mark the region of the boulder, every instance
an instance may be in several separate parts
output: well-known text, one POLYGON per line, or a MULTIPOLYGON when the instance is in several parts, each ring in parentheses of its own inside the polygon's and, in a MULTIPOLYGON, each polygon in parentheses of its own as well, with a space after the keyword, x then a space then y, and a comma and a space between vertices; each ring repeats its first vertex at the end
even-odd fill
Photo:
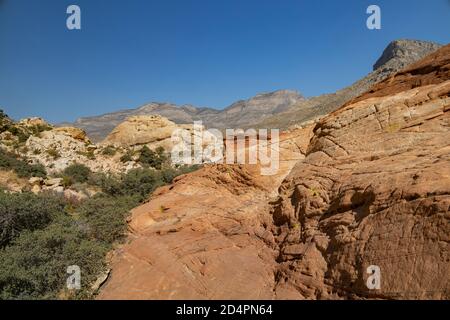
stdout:
POLYGON ((44 182, 45 185, 48 186, 61 186, 63 181, 63 179, 61 178, 52 178, 50 179, 46 179, 44 182))
POLYGON ((84 193, 69 189, 65 189, 67 190, 64 190, 64 195, 65 199, 71 202, 80 202, 88 198, 84 193))
POLYGON ((49 123, 48 123, 43 119, 39 117, 29 117, 31 118, 26 118, 19 121, 17 124, 19 126, 27 128, 39 126, 44 127, 50 127, 49 123))
POLYGON ((43 184, 44 180, 42 177, 32 177, 28 180, 29 184, 30 184, 34 186, 34 185, 38 185, 39 186, 43 184))
POLYGON ((185 129, 191 131, 193 130, 193 125, 178 125, 171 121, 161 116, 155 115, 149 116, 134 116, 130 117, 125 121, 117 126, 107 137, 102 144, 107 145, 112 145, 124 147, 131 147, 139 145, 148 145, 150 148, 155 149, 160 146, 167 150, 171 150, 173 144, 171 140, 172 134, 176 129, 185 129))
POLYGON ((32 186, 31 191, 31 192, 35 194, 39 194, 42 190, 41 186, 40 185, 36 185, 36 184, 32 186))
POLYGON ((58 127, 52 130, 53 132, 63 134, 68 136, 76 140, 82 141, 82 142, 86 143, 90 143, 90 141, 85 132, 81 129, 73 127, 58 127))

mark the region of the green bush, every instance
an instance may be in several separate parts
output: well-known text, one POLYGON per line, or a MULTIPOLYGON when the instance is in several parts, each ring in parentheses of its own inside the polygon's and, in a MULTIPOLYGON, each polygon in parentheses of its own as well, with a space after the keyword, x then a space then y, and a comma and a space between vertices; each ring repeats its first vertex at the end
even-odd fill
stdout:
POLYGON ((90 150, 91 151, 84 151, 86 152, 80 151, 79 151, 76 153, 87 158, 90 160, 94 160, 96 159, 94 151, 90 150))
POLYGON ((0 109, 0 120, 7 119, 9 119, 7 115, 6 114, 3 109, 0 109))
POLYGON ((132 161, 133 153, 132 151, 128 151, 123 155, 121 156, 120 160, 122 163, 126 163, 132 161))
POLYGON ((82 273, 82 290, 77 293, 77 297, 91 298, 90 286, 105 266, 105 255, 112 247, 113 242, 122 238, 126 230, 126 224, 125 219, 130 209, 139 203, 136 197, 119 197, 115 198, 101 195, 85 201, 81 206, 70 209, 71 215, 66 213, 66 204, 63 199, 55 195, 11 194, 0 194, 0 227, 2 231, 1 238, 3 249, 0 249, 0 299, 57 299, 65 287, 67 277, 66 270, 68 266, 76 265, 80 266, 82 273))
POLYGON ((84 183, 88 181, 90 176, 92 172, 88 167, 82 164, 78 164, 76 163, 69 166, 65 169, 63 170, 62 175, 68 179, 73 183, 84 183))
POLYGON ((160 172, 162 179, 165 184, 169 184, 173 182, 174 179, 178 176, 189 173, 195 171, 199 169, 199 166, 195 165, 193 166, 182 166, 178 168, 174 168, 170 167, 162 169, 160 172))
POLYGON ((91 179, 90 181, 95 181, 95 185, 100 187, 104 193, 113 196, 137 196, 141 201, 148 198, 149 195, 158 187, 171 183, 175 177, 195 170, 199 167, 193 166, 184 166, 177 169, 171 168, 165 168, 160 170, 156 170, 147 168, 141 168, 133 169, 119 177, 100 175, 95 179, 91 179))
POLYGON ((39 177, 46 177, 46 171, 44 167, 40 164, 32 165, 23 160, 19 158, 15 155, 7 152, 0 148, 0 169, 8 170, 12 170, 16 172, 18 176, 22 178, 39 177))
POLYGON ((60 153, 55 148, 51 148, 47 150, 46 149, 46 153, 51 157, 56 160, 57 159, 61 157, 60 153))
POLYGON ((101 187, 103 186, 104 182, 107 178, 108 177, 105 173, 101 172, 92 172, 89 176, 87 183, 88 184, 92 186, 96 186, 101 187))
POLYGON ((30 134, 32 135, 39 136, 41 132, 52 130, 52 127, 49 125, 43 124, 39 124, 34 126, 33 126, 29 128, 30 134))
POLYGON ((160 170, 164 162, 167 160, 165 155, 164 154, 164 149, 161 147, 159 147, 154 151, 150 149, 146 146, 144 146, 140 151, 140 155, 138 161, 140 163, 144 166, 149 167, 156 168, 154 169, 160 170))
POLYGON ((139 198, 135 196, 125 196, 113 197, 101 194, 95 196, 92 198, 85 201, 76 211, 85 220, 87 227, 87 233, 91 238, 109 245, 122 238, 125 234, 127 228, 126 227, 125 219, 131 209, 135 207, 139 204, 139 198))
POLYGON ((57 299, 65 287, 68 275, 66 271, 69 266, 76 265, 81 268, 82 276, 82 291, 78 295, 86 294, 89 290, 89 285, 95 280, 97 276, 105 267, 105 262, 104 258, 109 248, 103 244, 88 239, 82 228, 67 217, 60 217, 58 221, 41 230, 23 232, 11 245, 0 251, 0 299, 57 299))
POLYGON ((69 176, 62 176, 62 186, 65 188, 67 188, 73 185, 73 181, 71 177, 69 176))
POLYGON ((65 204, 61 198, 51 195, 35 195, 30 193, 18 194, 9 194, 1 192, 0 195, 0 247, 7 245, 24 230, 33 230, 42 228, 49 224, 53 217, 64 209, 65 204))
POLYGON ((164 184, 161 178, 160 173, 154 170, 150 169, 133 169, 128 172, 123 178, 121 182, 121 188, 125 195, 137 195, 143 200, 149 196, 156 188, 164 184))
POLYGON ((101 153, 102 155, 111 156, 111 157, 115 155, 117 152, 116 148, 113 146, 108 146, 104 148, 101 153))

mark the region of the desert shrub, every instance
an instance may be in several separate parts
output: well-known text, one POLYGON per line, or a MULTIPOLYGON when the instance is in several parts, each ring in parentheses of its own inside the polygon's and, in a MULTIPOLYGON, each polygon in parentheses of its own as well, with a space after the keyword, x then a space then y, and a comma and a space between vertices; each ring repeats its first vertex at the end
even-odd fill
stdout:
POLYGON ((89 185, 99 187, 105 194, 114 196, 123 194, 122 189, 121 182, 121 178, 111 175, 107 175, 104 173, 92 173, 89 178, 88 183, 89 185))
POLYGON ((178 176, 189 173, 195 171, 199 169, 199 166, 195 165, 193 166, 181 166, 177 168, 168 167, 166 168, 161 169, 160 173, 162 179, 165 184, 169 184, 173 182, 174 179, 178 176))
POLYGON ((60 153, 54 148, 49 148, 46 152, 48 155, 54 159, 57 159, 61 157, 60 153))
POLYGON ((25 143, 28 139, 30 136, 30 134, 23 131, 19 131, 17 135, 18 139, 18 142, 21 144, 25 143))
POLYGON ((76 163, 69 166, 63 170, 62 175, 68 179, 73 183, 84 183, 88 181, 90 176, 92 172, 88 167, 82 164, 78 164, 76 163))
POLYGON ((80 266, 82 274, 82 291, 78 293, 80 295, 89 290, 89 286, 105 266, 104 257, 109 248, 105 245, 88 239, 82 226, 78 225, 68 217, 61 216, 57 221, 43 229, 23 232, 12 244, 0 252, 0 299, 56 299, 64 288, 66 284, 67 274, 67 267, 74 265, 80 266))
POLYGON ((52 130, 52 128, 50 125, 44 124, 39 124, 34 126, 33 126, 29 128, 29 130, 31 135, 39 136, 41 132, 52 130))
POLYGON ((19 158, 15 155, 7 152, 0 148, 0 169, 11 170, 15 171, 18 176, 22 178, 37 177, 46 177, 46 171, 44 167, 40 164, 30 164, 23 160, 19 158))
POLYGON ((0 194, 0 203, 1 239, 3 247, 0 251, 0 299, 51 299, 58 298, 65 286, 67 277, 66 271, 68 266, 79 265, 82 271, 82 290, 76 293, 75 297, 90 298, 91 294, 89 287, 103 269, 105 265, 105 255, 112 247, 113 242, 122 238, 126 229, 125 217, 131 208, 137 205, 137 201, 131 197, 125 197, 115 198, 104 195, 88 200, 78 207, 68 206, 63 199, 54 195, 12 194, 0 194), (71 215, 67 214, 70 210, 71 215))
POLYGON ((12 124, 9 124, 5 127, 6 131, 8 131, 13 135, 17 136, 21 133, 23 132, 17 127, 12 124))
POLYGON ((2 108, 1 110, 0 108, 0 120, 7 119, 8 119, 8 117, 2 108))
POLYGON ((36 177, 46 177, 47 174, 44 166, 40 164, 29 164, 24 162, 20 162, 14 169, 18 176, 23 178, 36 177))
POLYGON ((90 150, 91 151, 79 151, 76 153, 87 158, 90 160, 94 160, 96 159, 94 151, 90 150))
POLYGON ((65 188, 67 188, 73 185, 74 182, 73 181, 71 177, 69 176, 62 176, 62 186, 65 188))
POLYGON ((140 163, 144 166, 149 167, 156 168, 154 169, 160 170, 162 166, 163 163, 167 160, 165 155, 164 154, 164 149, 161 147, 159 147, 154 151, 150 149, 146 146, 144 146, 140 151, 140 155, 138 161, 140 163))
POLYGON ((27 146, 23 146, 20 150, 20 154, 21 153, 25 154, 29 152, 29 148, 27 146))
POLYGON ((133 160, 133 152, 129 150, 125 154, 121 156, 120 161, 123 163, 129 162, 133 160))
POLYGON ((195 170, 199 167, 191 166, 184 166, 177 169, 173 168, 165 168, 160 170, 156 170, 148 168, 141 168, 133 169, 118 177, 102 175, 97 178, 95 182, 95 185, 100 187, 104 193, 113 196, 137 196, 141 201, 145 199, 158 187, 171 183, 175 177, 195 170))
POLYGON ((101 155, 111 156, 111 157, 115 155, 117 153, 117 149, 113 146, 108 146, 104 148, 101 153, 103 154, 101 155))
POLYGON ((0 247, 7 245, 10 241, 16 237, 24 230, 33 230, 45 227, 52 219, 54 215, 63 210, 65 205, 62 199, 53 195, 36 195, 29 193, 22 194, 18 193, 14 194, 0 193, 0 247))
POLYGON ((99 194, 90 199, 86 200, 76 211, 85 220, 87 227, 88 225, 87 233, 91 238, 105 243, 106 244, 111 244, 120 239, 124 236, 127 228, 126 227, 125 219, 131 209, 135 207, 139 204, 139 197, 133 196, 122 196, 114 197, 102 194, 99 194))
POLYGON ((150 169, 133 169, 123 176, 120 183, 121 195, 136 195, 142 200, 146 198, 158 187, 164 184, 161 178, 160 173, 154 170, 150 169))
POLYGON ((104 183, 108 176, 103 172, 92 172, 89 176, 87 183, 88 184, 92 186, 95 186, 102 187, 104 183))

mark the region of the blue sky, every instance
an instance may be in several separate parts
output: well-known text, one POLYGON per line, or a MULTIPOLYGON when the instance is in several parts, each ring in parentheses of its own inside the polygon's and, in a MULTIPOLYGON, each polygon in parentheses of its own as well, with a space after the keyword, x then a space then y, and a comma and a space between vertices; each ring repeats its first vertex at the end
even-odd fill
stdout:
POLYGON ((28 116, 41 116, 53 122, 71 121, 80 116, 94 115, 125 108, 134 108, 147 102, 156 101, 222 108, 237 100, 251 97, 257 93, 285 89, 296 89, 306 96, 311 96, 334 91, 350 84, 370 72, 373 64, 390 41, 399 38, 409 38, 435 41, 446 44, 450 42, 450 0, 399 0, 381 1, 349 0, 345 1, 289 0, 130 0, 126 1, 96 0, 0 0, 0 107, 16 119, 28 116), (69 31, 66 27, 66 7, 71 4, 80 5, 82 12, 82 31, 69 31), (366 8, 371 4, 378 4, 382 11, 382 30, 373 31, 366 29, 366 8))

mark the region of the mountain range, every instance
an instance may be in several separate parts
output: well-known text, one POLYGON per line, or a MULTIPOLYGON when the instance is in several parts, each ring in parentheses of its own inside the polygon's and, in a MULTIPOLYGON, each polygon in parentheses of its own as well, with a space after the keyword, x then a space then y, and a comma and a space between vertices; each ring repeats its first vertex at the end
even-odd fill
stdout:
POLYGON ((344 104, 366 91, 373 85, 393 75, 408 65, 417 61, 440 48, 440 44, 426 41, 410 40, 397 40, 390 43, 373 66, 373 71, 363 78, 351 85, 334 93, 308 98, 303 97, 299 92, 290 90, 281 90, 273 92, 259 94, 249 99, 238 101, 223 110, 219 110, 211 108, 201 108, 191 105, 178 106, 170 103, 153 102, 134 109, 122 110, 97 116, 79 118, 73 123, 60 124, 65 126, 69 125, 83 129, 93 141, 101 141, 118 125, 130 116, 143 115, 160 115, 178 124, 192 123, 201 120, 206 127, 219 129, 234 128, 273 128, 286 129, 293 125, 307 121, 335 110, 344 104))

